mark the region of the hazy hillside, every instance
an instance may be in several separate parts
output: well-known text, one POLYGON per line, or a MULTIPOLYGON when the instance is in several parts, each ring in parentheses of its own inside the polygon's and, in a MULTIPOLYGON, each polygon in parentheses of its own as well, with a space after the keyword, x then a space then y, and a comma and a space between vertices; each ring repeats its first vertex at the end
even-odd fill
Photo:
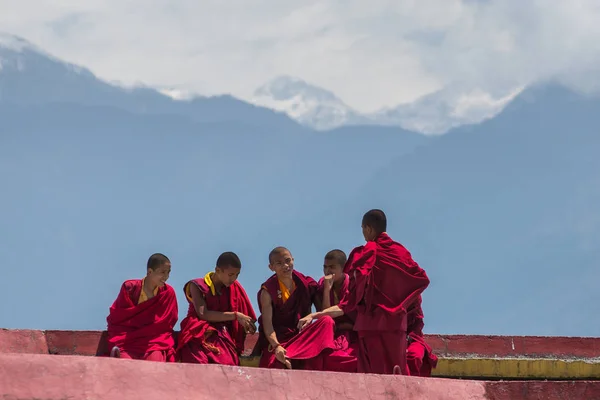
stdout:
POLYGON ((344 206, 334 205, 297 227, 296 233, 309 230, 317 223, 325 226, 312 240, 316 242, 330 240, 335 234, 339 243, 358 242, 361 211, 369 207, 383 207, 390 215, 390 232, 399 240, 405 243, 433 279, 425 300, 427 330, 432 332, 576 335, 600 335, 600 326, 595 322, 600 302, 600 293, 594 288, 600 276, 600 172, 600 100, 593 98, 583 98, 554 85, 527 90, 499 116, 483 124, 454 131, 434 142, 392 162, 372 177, 369 184, 360 187, 344 206))
MULTIPOLYGON (((178 102, 149 89, 127 90, 98 81, 88 70, 59 61, 19 41, 0 48, 0 256, 4 262, 6 286, 0 294, 2 327, 103 329, 107 311, 123 279, 143 276, 148 255, 161 250, 173 260, 171 283, 180 294, 183 283, 210 270, 220 251, 236 250, 245 264, 241 279, 253 300, 260 284, 268 275, 266 254, 275 245, 289 245, 296 258, 296 268, 319 277, 324 253, 334 247, 348 251, 361 242, 360 219, 365 210, 381 206, 390 216, 390 233, 408 246, 433 280, 425 298, 427 332, 588 335, 600 335, 600 326, 595 321, 600 302, 596 285, 600 260, 600 102, 551 85, 525 90, 499 115, 483 124, 460 128, 435 139, 395 128, 360 126, 317 132, 301 127, 286 116, 227 97, 178 102)), ((186 305, 180 295, 180 315, 185 315, 186 305)))

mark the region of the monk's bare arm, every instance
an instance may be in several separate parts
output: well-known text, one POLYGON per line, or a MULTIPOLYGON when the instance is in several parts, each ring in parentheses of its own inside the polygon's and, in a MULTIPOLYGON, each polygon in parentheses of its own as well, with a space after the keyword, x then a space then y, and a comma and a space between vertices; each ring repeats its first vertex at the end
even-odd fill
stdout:
POLYGON ((323 310, 312 314, 313 318, 313 319, 317 319, 322 318, 326 316, 328 316, 332 318, 336 318, 344 315, 344 311, 337 305, 334 305, 323 310))
POLYGON ((314 313, 309 314, 299 320, 297 327, 301 330, 307 326, 315 319, 324 318, 322 317, 328 316, 332 318, 336 318, 344 315, 344 311, 337 305, 328 308, 314 313))
POLYGON ((329 291, 326 289, 325 289, 323 294, 322 301, 322 309, 320 310, 325 310, 331 307, 330 300, 330 291, 329 291))
POLYGON ((272 300, 270 295, 264 288, 261 292, 260 298, 262 313, 262 324, 265 336, 269 342, 273 349, 280 345, 273 327, 272 319, 273 315, 272 300))
POLYGON ((194 284, 190 284, 190 292, 192 299, 198 318, 210 322, 217 322, 232 321, 236 319, 235 312, 221 312, 209 310, 206 307, 206 303, 204 297, 201 292, 199 288, 194 284))

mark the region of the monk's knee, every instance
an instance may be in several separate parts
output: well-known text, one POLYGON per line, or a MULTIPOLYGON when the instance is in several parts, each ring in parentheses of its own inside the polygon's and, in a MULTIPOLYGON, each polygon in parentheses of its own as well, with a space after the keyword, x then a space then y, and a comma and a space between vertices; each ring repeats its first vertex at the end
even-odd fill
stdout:
POLYGON ((152 351, 145 356, 144 359, 148 361, 165 362, 166 362, 166 358, 164 353, 161 351, 152 351))
POLYGON ((325 316, 319 319, 319 322, 320 320, 322 324, 333 327, 335 326, 335 322, 333 318, 330 316, 325 316))

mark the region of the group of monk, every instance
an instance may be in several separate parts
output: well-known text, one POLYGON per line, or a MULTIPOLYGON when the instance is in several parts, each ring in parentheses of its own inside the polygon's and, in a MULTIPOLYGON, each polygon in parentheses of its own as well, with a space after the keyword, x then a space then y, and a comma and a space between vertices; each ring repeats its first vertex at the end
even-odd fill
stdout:
POLYGON ((108 350, 111 357, 157 361, 208 364, 240 365, 240 358, 245 349, 246 335, 258 332, 258 339, 251 354, 260 357, 259 367, 424 376, 430 376, 438 361, 423 336, 423 315, 420 297, 430 282, 426 273, 413 259, 409 251, 387 235, 387 218, 382 210, 370 210, 362 218, 362 231, 367 244, 354 248, 348 256, 341 250, 330 250, 324 257, 323 276, 318 282, 294 269, 294 257, 287 248, 277 247, 268 254, 269 269, 275 273, 261 285, 257 295, 260 314, 258 320, 245 290, 237 280, 242 266, 239 258, 234 252, 225 252, 218 257, 215 269, 203 277, 191 280, 184 285, 183 291, 189 304, 188 314, 181 322, 180 333, 176 341, 174 329, 179 316, 175 290, 166 283, 171 271, 171 263, 164 254, 154 254, 148 259, 147 274, 143 279, 125 281, 107 316, 108 350))

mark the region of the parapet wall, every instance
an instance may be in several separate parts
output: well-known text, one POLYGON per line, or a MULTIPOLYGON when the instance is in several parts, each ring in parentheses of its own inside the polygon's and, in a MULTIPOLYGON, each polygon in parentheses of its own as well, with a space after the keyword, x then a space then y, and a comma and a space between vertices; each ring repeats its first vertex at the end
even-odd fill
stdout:
MULTIPOLYGON (((133 400, 196 399, 315 399, 319 398, 344 399, 473 400, 574 399, 600 399, 600 379, 598 365, 600 339, 590 338, 523 337, 428 335, 427 339, 441 359, 435 375, 463 379, 426 378, 365 374, 351 374, 305 371, 270 370, 250 367, 255 360, 247 357, 241 367, 150 362, 100 357, 88 357, 106 352, 105 332, 96 331, 45 331, 0 329, 0 399, 8 400, 121 399, 133 400), (557 382, 551 379, 571 379, 557 382), (503 379, 520 379, 511 382, 503 379)), ((246 345, 250 350, 256 341, 256 336, 249 336, 246 345)))
MULTIPOLYGON (((462 335, 426 335, 426 339, 439 357, 438 367, 433 371, 433 375, 439 377, 483 379, 600 379, 600 338, 492 336, 462 335)), ((106 332, 98 331, 14 330, 0 329, 0 353, 20 353, 91 356, 105 354, 108 350, 106 346, 106 332)), ((254 367, 258 366, 258 359, 248 356, 257 340, 257 335, 249 335, 246 341, 246 355, 241 362, 243 366, 254 367)))

